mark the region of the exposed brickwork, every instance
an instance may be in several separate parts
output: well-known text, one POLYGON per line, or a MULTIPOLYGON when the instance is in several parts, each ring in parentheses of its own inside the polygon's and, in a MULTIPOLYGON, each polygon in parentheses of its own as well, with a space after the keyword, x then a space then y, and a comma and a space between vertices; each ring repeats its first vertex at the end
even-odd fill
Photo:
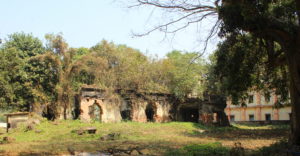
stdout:
MULTIPOLYGON (((184 121, 188 121, 197 122, 200 120, 204 120, 204 122, 209 123, 213 123, 213 113, 219 113, 224 111, 223 104, 214 104, 215 101, 210 99, 215 99, 220 100, 220 99, 213 97, 208 100, 203 100, 196 98, 190 98, 181 103, 169 94, 147 93, 138 93, 132 90, 126 91, 114 91, 109 92, 95 88, 83 88, 81 92, 79 108, 80 108, 80 114, 79 116, 81 120, 90 121, 94 119, 100 120, 102 122, 118 122, 122 121, 122 117, 127 120, 131 120, 137 122, 168 122, 172 120, 176 120, 183 121, 183 117, 185 118, 184 121), (182 112, 181 108, 185 109, 184 115, 180 114, 182 112), (199 116, 204 113, 203 118, 199 116)), ((218 117, 214 117, 219 121, 220 121, 218 117)), ((226 105, 224 103, 224 108, 226 105)))

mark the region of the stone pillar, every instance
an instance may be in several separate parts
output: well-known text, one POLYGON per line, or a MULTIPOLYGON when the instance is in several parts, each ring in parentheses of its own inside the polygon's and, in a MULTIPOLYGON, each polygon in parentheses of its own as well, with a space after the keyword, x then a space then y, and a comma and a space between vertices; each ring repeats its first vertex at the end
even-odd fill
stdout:
POLYGON ((257 96, 256 102, 257 100, 257 105, 256 103, 257 107, 256 109, 257 119, 258 121, 262 120, 261 117, 261 109, 262 105, 261 98, 261 94, 258 92, 257 91, 256 98, 257 96))
POLYGON ((257 110, 256 114, 257 112, 257 120, 259 121, 263 120, 261 118, 261 106, 259 106, 258 108, 257 106, 256 112, 257 110))
POLYGON ((274 110, 274 120, 279 120, 279 111, 276 107, 274 110))
POLYGON ((241 121, 246 121, 246 108, 240 108, 242 109, 241 113, 242 111, 241 115, 242 115, 241 121))

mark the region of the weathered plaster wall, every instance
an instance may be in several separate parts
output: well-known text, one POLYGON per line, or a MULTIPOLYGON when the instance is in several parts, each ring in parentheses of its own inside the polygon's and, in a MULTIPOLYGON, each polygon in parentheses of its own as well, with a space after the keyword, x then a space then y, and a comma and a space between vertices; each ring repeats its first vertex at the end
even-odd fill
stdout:
POLYGON ((132 92, 131 92, 122 96, 122 97, 127 99, 131 114, 131 119, 132 121, 141 122, 148 122, 149 120, 147 117, 146 111, 147 107, 151 107, 152 108, 154 113, 153 116, 153 122, 166 122, 171 121, 170 116, 170 111, 173 105, 173 104, 167 96, 154 94, 148 95, 150 94, 139 94, 132 92))
POLYGON ((81 113, 80 114, 80 118, 81 120, 90 121, 92 120, 90 115, 89 112, 89 107, 94 105, 95 104, 99 105, 101 107, 102 113, 100 114, 101 118, 101 122, 106 122, 104 123, 111 122, 120 122, 122 119, 120 112, 120 104, 114 100, 110 99, 105 99, 91 98, 85 97, 87 98, 82 98, 80 104, 81 113))
POLYGON ((220 102, 215 100, 210 100, 217 98, 210 97, 204 101, 198 98, 187 98, 184 102, 180 102, 180 101, 169 94, 151 93, 139 93, 135 91, 131 90, 125 90, 106 91, 95 88, 83 88, 80 97, 80 114, 79 116, 81 120, 91 121, 93 117, 93 113, 90 113, 92 109, 91 106, 97 104, 101 109, 100 120, 103 122, 119 122, 123 120, 131 120, 137 122, 168 122, 172 120, 183 121, 183 115, 186 121, 199 122, 201 114, 211 115, 213 113, 219 112, 225 110, 222 108, 220 108, 220 102), (184 115, 179 114, 183 112, 184 115), (181 110, 182 107, 185 110, 181 110))
POLYGON ((170 116, 170 112, 172 105, 172 104, 167 101, 156 101, 158 102, 154 102, 155 107, 153 108, 156 108, 154 117, 154 121, 157 122, 167 122, 171 121, 170 116))
POLYGON ((145 112, 147 104, 148 104, 148 102, 143 100, 133 100, 132 102, 131 100, 131 105, 132 109, 131 110, 131 117, 132 121, 141 122, 147 122, 146 112, 145 112))

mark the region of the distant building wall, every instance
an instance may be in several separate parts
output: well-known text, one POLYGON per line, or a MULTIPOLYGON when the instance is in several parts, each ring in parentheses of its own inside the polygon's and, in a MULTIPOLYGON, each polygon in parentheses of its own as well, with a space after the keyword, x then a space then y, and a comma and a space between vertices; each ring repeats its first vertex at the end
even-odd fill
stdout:
POLYGON ((230 99, 227 100, 227 107, 225 108, 225 112, 228 117, 228 120, 232 122, 237 121, 257 121, 280 120, 284 121, 285 120, 290 120, 291 107, 289 106, 285 106, 282 108, 275 108, 274 105, 275 104, 277 100, 277 96, 273 94, 268 98, 257 92, 251 92, 248 100, 245 101, 246 106, 236 105, 232 105, 232 103, 230 99))

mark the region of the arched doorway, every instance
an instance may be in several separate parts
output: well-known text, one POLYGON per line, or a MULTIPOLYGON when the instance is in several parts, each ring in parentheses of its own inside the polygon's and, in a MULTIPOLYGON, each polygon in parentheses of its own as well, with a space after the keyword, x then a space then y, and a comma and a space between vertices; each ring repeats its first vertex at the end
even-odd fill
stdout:
POLYGON ((154 121, 154 117, 155 113, 154 108, 152 104, 148 104, 145 111, 148 123, 149 122, 153 122, 154 121))
POLYGON ((132 108, 131 103, 128 99, 128 101, 122 101, 121 106, 120 110, 121 109, 120 113, 123 121, 126 121, 131 120, 131 114, 132 108))
POLYGON ((89 106, 89 114, 91 118, 92 119, 98 121, 102 121, 102 117, 103 111, 100 105, 95 101, 95 103, 93 105, 89 106))
POLYGON ((189 122, 198 122, 199 118, 199 112, 197 108, 183 107, 180 109, 180 113, 182 120, 182 121, 189 122))

